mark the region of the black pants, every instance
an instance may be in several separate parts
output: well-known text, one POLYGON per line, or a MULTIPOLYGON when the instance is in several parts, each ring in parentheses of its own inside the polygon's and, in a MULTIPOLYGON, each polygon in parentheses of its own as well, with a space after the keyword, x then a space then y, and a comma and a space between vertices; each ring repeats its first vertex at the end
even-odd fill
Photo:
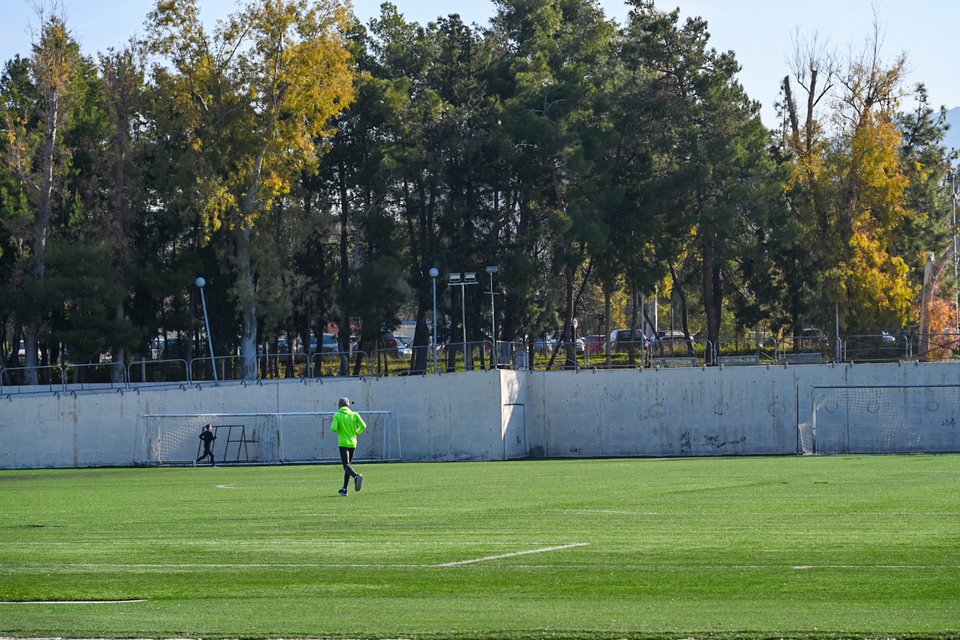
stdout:
POLYGON ((211 464, 215 463, 214 455, 209 444, 205 444, 203 454, 196 460, 199 462, 205 459, 209 456, 211 464))
POLYGON ((344 469, 344 481, 343 486, 345 489, 348 485, 350 478, 354 477, 358 475, 351 465, 355 449, 351 447, 345 447, 341 446, 339 449, 341 461, 344 469))

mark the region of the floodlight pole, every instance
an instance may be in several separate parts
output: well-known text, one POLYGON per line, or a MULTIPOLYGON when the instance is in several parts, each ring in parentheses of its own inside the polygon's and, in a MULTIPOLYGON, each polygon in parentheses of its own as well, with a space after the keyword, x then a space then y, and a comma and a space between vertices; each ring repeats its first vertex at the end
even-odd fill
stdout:
POLYGON ((465 272, 461 273, 457 272, 455 273, 450 273, 448 277, 448 286, 460 286, 462 294, 461 296, 462 308, 462 331, 464 354, 465 361, 466 363, 467 335, 465 317, 465 286, 477 284, 475 272, 465 272))
POLYGON ((204 319, 209 351, 211 359, 211 365, 213 372, 214 382, 218 384, 218 377, 212 339, 205 300, 204 288, 206 283, 204 278, 201 276, 196 278, 195 285, 199 288, 201 297, 204 319))
POLYGON ((495 295, 493 285, 493 275, 498 272, 498 266, 486 266, 485 271, 489 274, 490 280, 491 317, 491 337, 493 342, 492 349, 491 360, 494 367, 497 367, 497 338, 495 320, 495 295))
POLYGON ((437 322, 437 305, 436 282, 439 272, 438 268, 432 267, 428 272, 432 282, 433 312, 432 322, 433 344, 434 375, 438 375, 439 371, 438 366, 437 322))

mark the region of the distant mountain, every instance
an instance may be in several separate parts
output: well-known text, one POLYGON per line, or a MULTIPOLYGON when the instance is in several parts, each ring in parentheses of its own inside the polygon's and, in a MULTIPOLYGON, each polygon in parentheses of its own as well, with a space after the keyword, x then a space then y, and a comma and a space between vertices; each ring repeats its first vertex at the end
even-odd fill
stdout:
POLYGON ((955 107, 947 111, 947 120, 951 127, 947 132, 944 139, 944 145, 948 148, 960 149, 960 107, 955 107))

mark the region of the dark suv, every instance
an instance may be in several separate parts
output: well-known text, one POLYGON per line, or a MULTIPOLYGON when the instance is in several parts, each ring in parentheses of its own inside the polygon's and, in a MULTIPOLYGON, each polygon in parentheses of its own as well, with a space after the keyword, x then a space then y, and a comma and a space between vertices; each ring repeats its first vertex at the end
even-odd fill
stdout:
POLYGON ((637 329, 618 329, 611 332, 613 350, 625 351, 631 348, 638 350, 643 348, 648 345, 648 340, 641 330, 637 329))

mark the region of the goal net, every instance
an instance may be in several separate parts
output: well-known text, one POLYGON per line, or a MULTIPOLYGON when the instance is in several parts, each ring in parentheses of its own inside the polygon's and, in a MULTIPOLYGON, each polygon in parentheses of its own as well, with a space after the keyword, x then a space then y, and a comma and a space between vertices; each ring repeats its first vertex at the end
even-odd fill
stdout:
MULTIPOLYGON (((134 463, 140 465, 180 465, 195 463, 204 450, 199 436, 205 425, 211 424, 215 437, 212 447, 216 463, 284 463, 339 462, 338 436, 329 429, 335 412, 284 412, 278 413, 145 414, 137 417, 134 463)), ((362 413, 367 428, 360 437, 355 460, 360 461, 397 461, 401 459, 400 430, 396 415, 390 411, 366 411, 362 413)))
POLYGON ((950 452, 958 450, 957 427, 957 415, 960 410, 960 385, 879 385, 875 386, 815 386, 812 390, 812 409, 810 421, 799 425, 799 447, 803 454, 950 452))

